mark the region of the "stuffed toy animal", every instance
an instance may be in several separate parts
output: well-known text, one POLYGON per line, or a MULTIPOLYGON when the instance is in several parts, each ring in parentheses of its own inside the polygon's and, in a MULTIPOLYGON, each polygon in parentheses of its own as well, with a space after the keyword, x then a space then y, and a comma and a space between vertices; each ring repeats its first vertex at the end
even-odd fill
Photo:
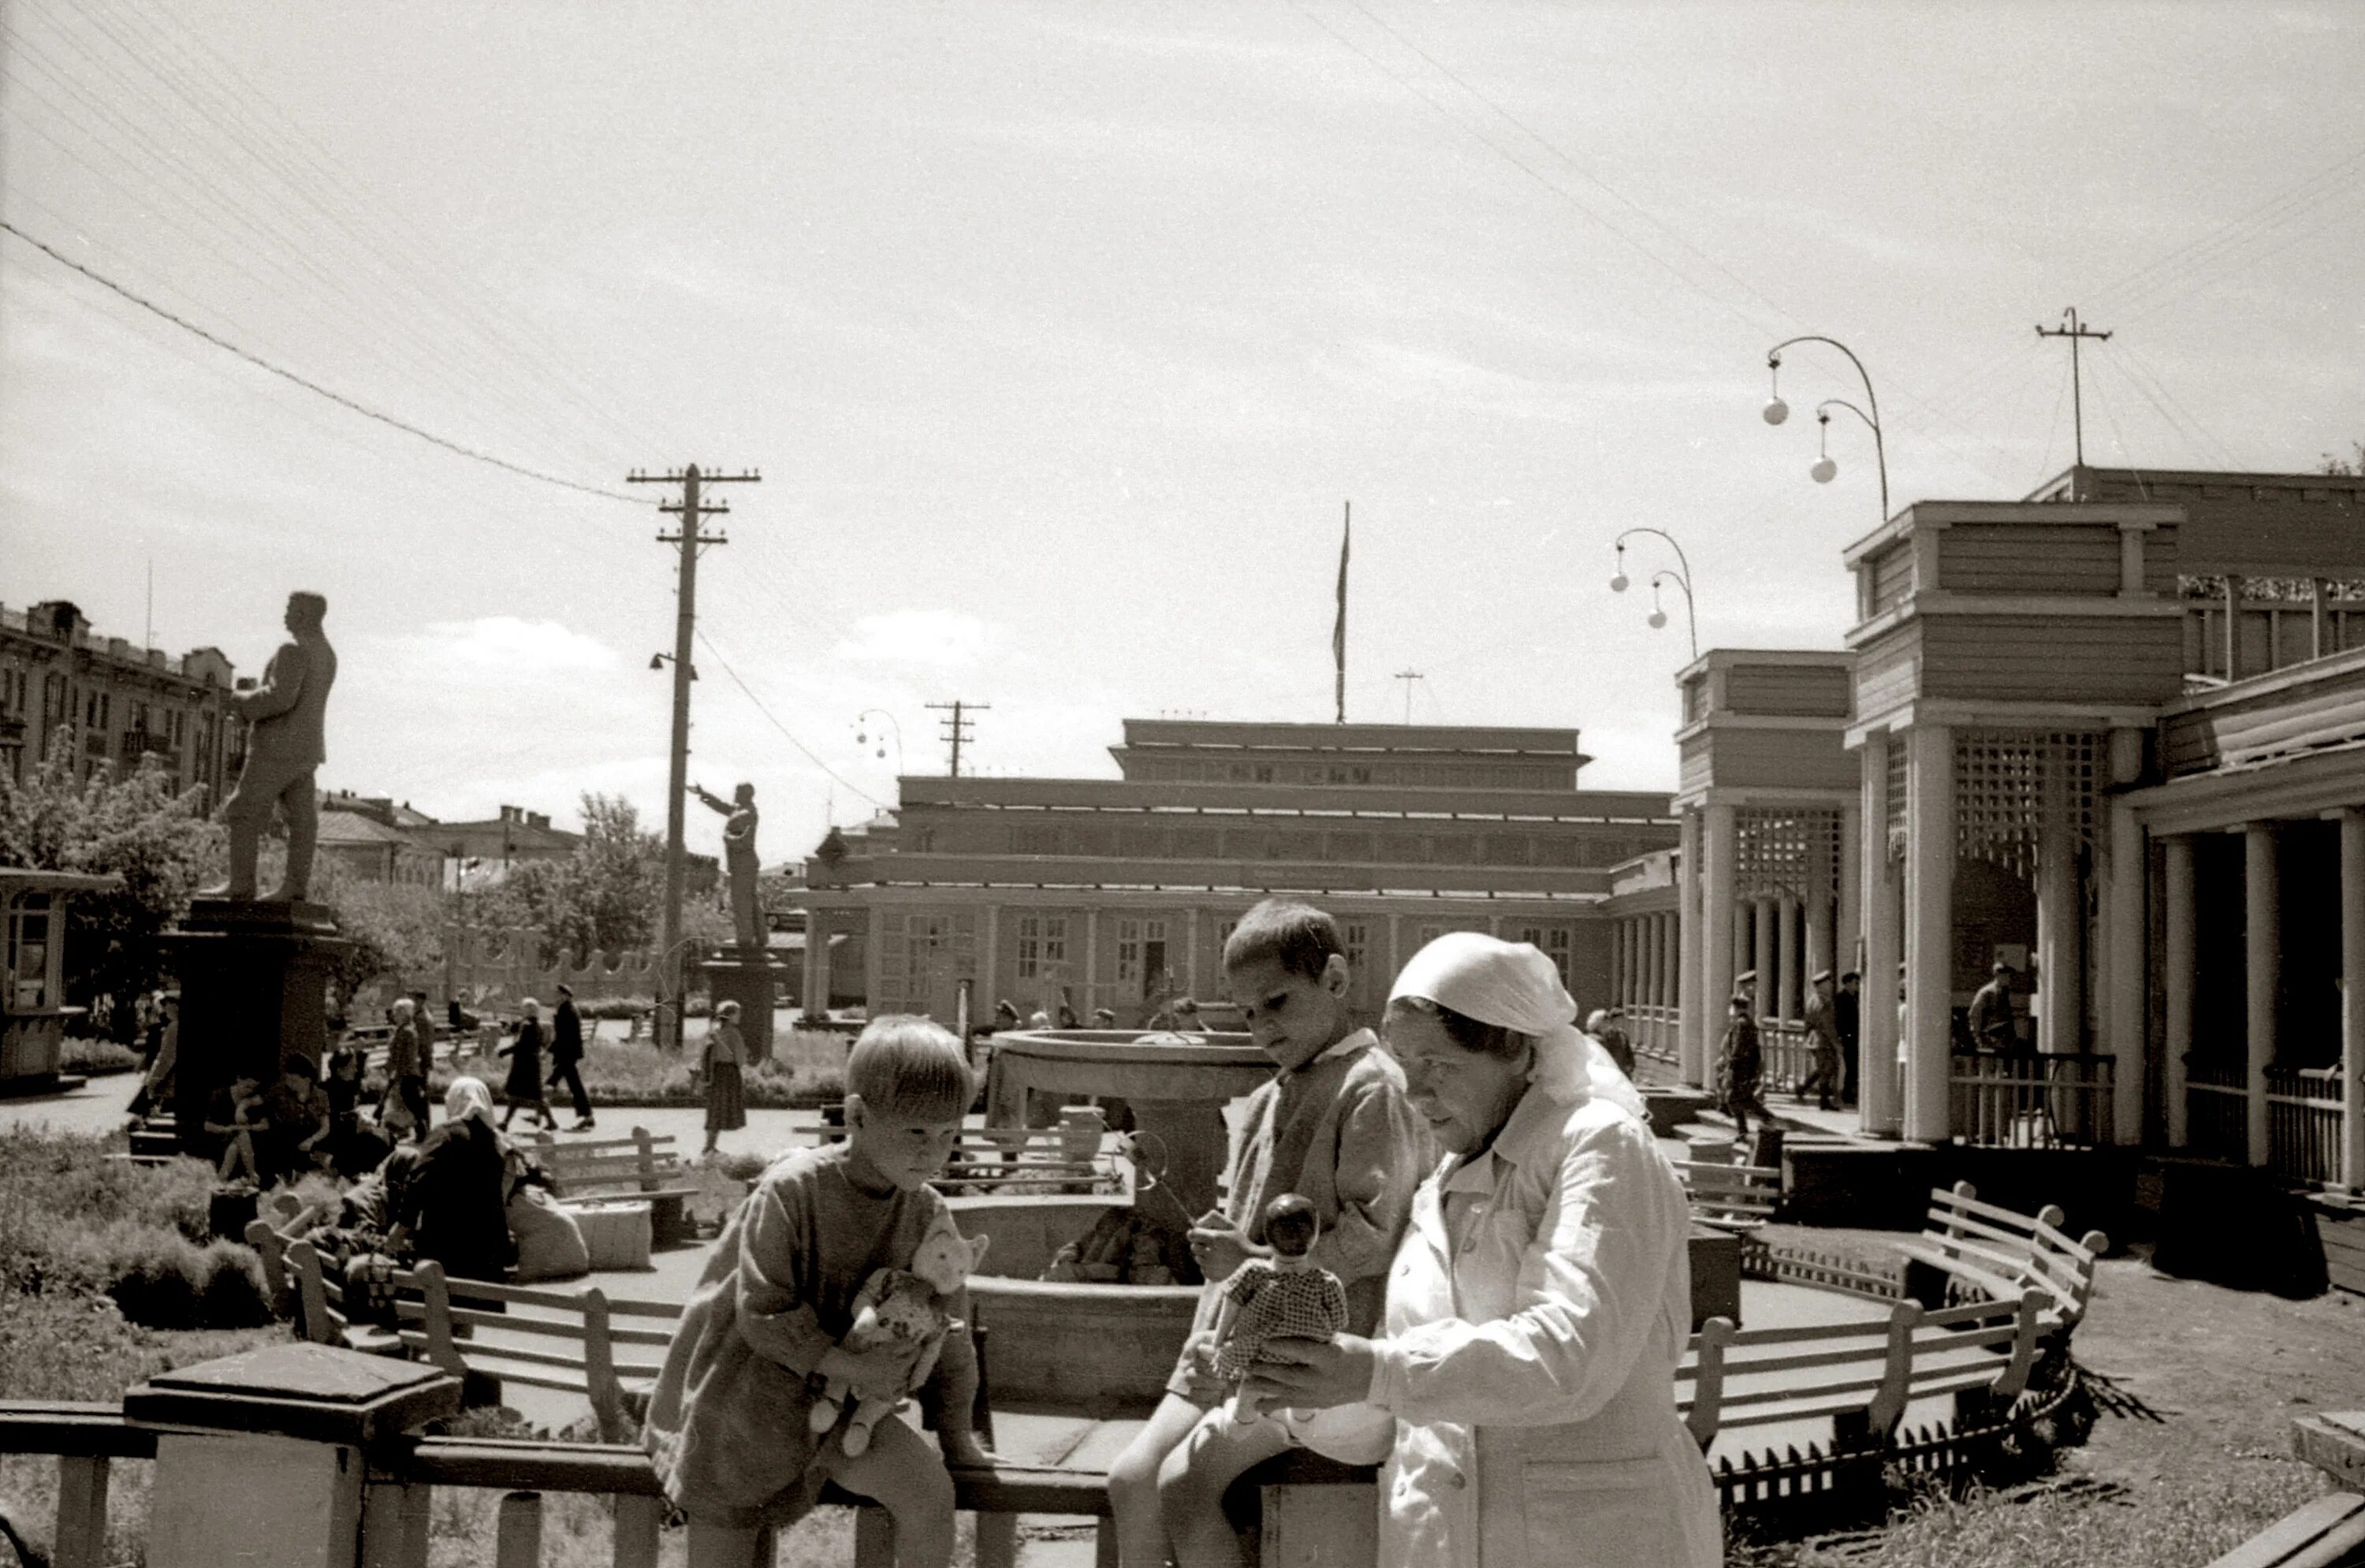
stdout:
POLYGON ((842 1437, 842 1450, 851 1458, 867 1450, 876 1424, 925 1382, 934 1371, 949 1322, 948 1304, 985 1256, 991 1238, 962 1238, 948 1216, 928 1229, 908 1268, 878 1270, 866 1281, 854 1304, 856 1319, 840 1343, 849 1352, 862 1353, 891 1346, 906 1352, 908 1372, 898 1387, 870 1389, 852 1388, 845 1380, 817 1377, 810 1428, 818 1435, 836 1425, 852 1397, 842 1437))

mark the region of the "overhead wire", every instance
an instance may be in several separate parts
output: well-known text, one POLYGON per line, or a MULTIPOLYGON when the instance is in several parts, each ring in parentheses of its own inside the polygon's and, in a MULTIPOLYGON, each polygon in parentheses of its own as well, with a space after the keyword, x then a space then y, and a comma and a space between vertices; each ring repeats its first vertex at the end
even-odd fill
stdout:
POLYGON ((704 629, 700 627, 695 633, 697 639, 713 656, 717 665, 763 717, 793 746, 827 777, 877 808, 888 810, 887 804, 840 774, 781 722, 755 690, 730 665, 704 629))
POLYGON ((0 218, 0 230, 135 305, 254 365, 367 418, 409 434, 454 454, 540 482, 587 494, 642 506, 652 505, 648 498, 584 484, 522 465, 452 440, 351 398, 309 378, 263 358, 152 302, 68 256, 6 218, 0 218))

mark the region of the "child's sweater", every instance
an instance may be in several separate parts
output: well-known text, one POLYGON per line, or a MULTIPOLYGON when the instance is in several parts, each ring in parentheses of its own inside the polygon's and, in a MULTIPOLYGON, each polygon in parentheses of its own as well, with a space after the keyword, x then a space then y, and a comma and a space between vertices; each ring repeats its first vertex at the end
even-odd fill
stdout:
MULTIPOLYGON (((759 1509, 768 1519, 783 1522, 810 1509, 820 1489, 807 1376, 852 1326, 854 1298, 875 1270, 906 1266, 945 1204, 932 1189, 877 1195, 857 1187, 846 1175, 847 1145, 792 1153, 771 1167, 730 1219, 686 1305, 653 1393, 644 1439, 668 1498, 687 1512, 723 1524, 751 1524, 759 1509)), ((966 1331, 948 1335, 943 1354, 948 1361, 972 1353, 966 1331)))

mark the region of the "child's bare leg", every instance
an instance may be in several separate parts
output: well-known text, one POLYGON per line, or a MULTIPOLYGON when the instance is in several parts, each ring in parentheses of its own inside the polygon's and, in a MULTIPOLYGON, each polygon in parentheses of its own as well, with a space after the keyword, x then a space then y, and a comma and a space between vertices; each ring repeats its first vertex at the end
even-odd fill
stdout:
POLYGON ((1160 1506, 1159 1475, 1167 1458, 1189 1435, 1204 1414, 1201 1407, 1170 1391, 1147 1423, 1109 1468, 1107 1486, 1121 1568, 1162 1568, 1168 1557, 1168 1535, 1160 1506))
POLYGON ((891 1417, 880 1421, 869 1447, 858 1457, 836 1459, 831 1475, 847 1492, 873 1499, 886 1509, 893 1522, 896 1568, 948 1568, 953 1554, 955 1496, 951 1480, 933 1443, 903 1420, 891 1417))
POLYGON ((1167 1456, 1160 1478, 1160 1510, 1178 1568, 1239 1568, 1243 1559, 1236 1531, 1221 1507, 1225 1491, 1242 1473, 1292 1446, 1286 1432, 1277 1420, 1257 1420, 1247 1426, 1234 1425, 1224 1406, 1206 1413, 1181 1444, 1167 1456))
POLYGON ((687 1560, 689 1568, 753 1568, 761 1526, 723 1526, 691 1515, 688 1522, 687 1560))

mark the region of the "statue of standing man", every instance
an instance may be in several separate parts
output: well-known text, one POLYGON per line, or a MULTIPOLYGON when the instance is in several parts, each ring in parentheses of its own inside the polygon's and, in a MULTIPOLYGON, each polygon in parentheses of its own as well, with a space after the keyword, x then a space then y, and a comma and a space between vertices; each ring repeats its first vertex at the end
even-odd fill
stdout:
POLYGON ((758 821, 753 784, 743 782, 736 787, 733 801, 727 802, 693 783, 689 789, 701 803, 726 817, 723 832, 724 859, 737 945, 744 951, 760 953, 768 944, 757 890, 759 872, 756 836, 758 821))
POLYGON ((233 694, 232 702, 249 726, 246 755, 240 778, 221 813, 230 834, 230 879, 213 893, 234 900, 255 899, 258 842, 275 808, 285 812, 289 828, 283 884, 265 902, 301 902, 308 894, 318 832, 317 767, 325 760, 324 708, 338 668, 336 655, 324 636, 325 597, 299 590, 289 595, 284 622, 292 638, 271 657, 259 689, 233 694))

